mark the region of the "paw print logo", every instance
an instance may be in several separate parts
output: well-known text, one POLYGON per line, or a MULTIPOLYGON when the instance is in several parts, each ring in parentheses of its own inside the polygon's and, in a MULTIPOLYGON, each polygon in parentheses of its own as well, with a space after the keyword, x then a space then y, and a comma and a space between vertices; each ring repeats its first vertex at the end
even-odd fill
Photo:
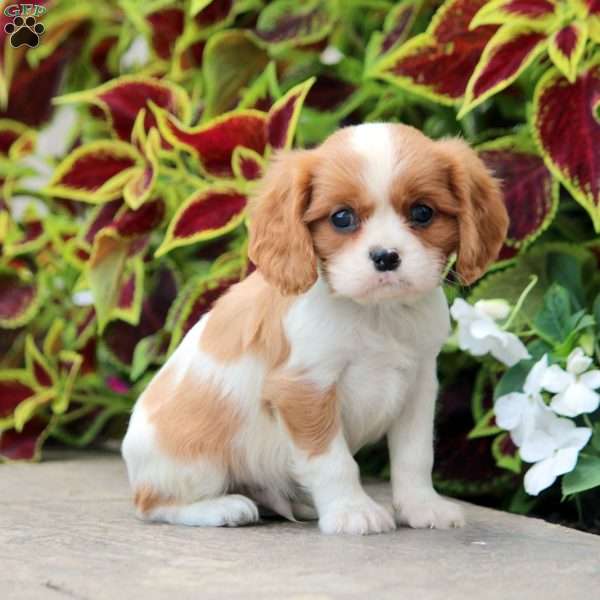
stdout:
POLYGON ((11 46, 15 48, 26 45, 32 48, 37 47, 39 43, 39 37, 44 33, 45 29, 44 25, 36 22, 35 16, 28 16, 25 20, 20 16, 16 16, 11 23, 7 23, 4 28, 5 33, 9 34, 11 46))

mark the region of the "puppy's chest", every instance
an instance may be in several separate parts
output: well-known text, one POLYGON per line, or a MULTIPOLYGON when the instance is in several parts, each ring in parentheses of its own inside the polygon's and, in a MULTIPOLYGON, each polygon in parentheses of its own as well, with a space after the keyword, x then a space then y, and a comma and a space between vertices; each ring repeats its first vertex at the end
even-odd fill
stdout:
POLYGON ((338 383, 337 390, 341 408, 344 429, 349 445, 354 452, 364 445, 376 441, 386 433, 392 422, 400 413, 415 381, 418 364, 418 354, 415 350, 399 344, 392 344, 388 349, 360 351, 357 357, 350 361, 344 370, 338 383))

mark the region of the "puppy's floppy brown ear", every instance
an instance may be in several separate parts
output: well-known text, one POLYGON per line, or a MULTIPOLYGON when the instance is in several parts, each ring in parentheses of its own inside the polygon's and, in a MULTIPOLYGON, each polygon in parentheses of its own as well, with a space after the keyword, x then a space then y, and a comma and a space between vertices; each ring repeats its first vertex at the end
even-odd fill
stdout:
POLYGON ((276 156, 260 185, 257 193, 252 200, 250 210, 250 228, 249 257, 256 265, 267 281, 278 288, 284 294, 299 294, 310 288, 318 278, 317 261, 311 234, 303 219, 310 202, 312 177, 317 158, 314 150, 285 151, 276 156))
POLYGON ((450 139, 436 142, 449 163, 449 185, 459 204, 458 218, 459 222, 459 243, 456 269, 464 284, 469 285, 482 276, 488 266, 497 256, 506 237, 509 221, 499 182, 493 178, 484 164, 466 142, 459 139, 450 139))

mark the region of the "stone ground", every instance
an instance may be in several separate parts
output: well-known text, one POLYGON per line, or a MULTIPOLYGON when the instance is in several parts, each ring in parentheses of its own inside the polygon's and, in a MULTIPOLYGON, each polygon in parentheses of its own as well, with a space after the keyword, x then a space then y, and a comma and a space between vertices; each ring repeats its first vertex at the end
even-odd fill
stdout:
MULTIPOLYGON (((468 523, 464 529, 447 531, 401 529, 391 534, 363 537, 329 537, 321 535, 315 525, 272 521, 240 529, 201 529, 141 523, 133 517, 123 463, 111 454, 61 455, 40 465, 16 464, 0 466, 0 597, 4 600, 101 599, 261 599, 318 600, 348 598, 429 600, 502 599, 574 600, 600 597, 600 537, 529 519, 466 504, 468 523)), ((382 501, 389 501, 388 484, 368 485, 369 492, 382 501)))

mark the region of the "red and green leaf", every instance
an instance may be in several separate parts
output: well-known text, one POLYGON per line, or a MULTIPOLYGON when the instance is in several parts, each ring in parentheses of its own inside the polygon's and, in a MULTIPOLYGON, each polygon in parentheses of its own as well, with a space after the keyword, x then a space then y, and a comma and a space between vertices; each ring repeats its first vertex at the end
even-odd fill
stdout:
POLYGON ((19 404, 35 394, 35 388, 31 378, 31 374, 25 370, 12 370, 0 370, 0 431, 13 425, 12 415, 19 404))
POLYGON ((496 464, 500 467, 508 470, 516 474, 520 474, 521 470, 521 460, 519 454, 518 449, 512 441, 508 433, 503 433, 494 439, 492 446, 492 454, 496 460, 496 464))
POLYGON ((155 198, 135 210, 128 208, 118 214, 113 220, 112 225, 118 235, 124 238, 131 238, 148 234, 161 224, 166 212, 165 202, 160 198, 155 198))
POLYGON ((329 34, 336 22, 339 15, 337 2, 330 0, 310 0, 300 3, 293 0, 276 0, 267 5, 261 12, 256 25, 255 32, 256 37, 263 43, 280 48, 312 44, 321 40, 329 34))
POLYGON ((263 155, 267 144, 267 114, 254 110, 245 110, 227 113, 195 128, 187 128, 173 117, 164 112, 155 109, 161 133, 174 147, 186 150, 197 158, 208 174, 218 177, 231 177, 233 173, 231 164, 233 153, 236 147, 242 146, 263 155))
POLYGON ((166 7, 153 12, 146 16, 152 31, 152 46, 157 56, 164 60, 169 60, 173 52, 176 41, 183 32, 185 19, 185 14, 183 8, 173 7, 166 7))
POLYGON ((126 184, 123 191, 123 195, 126 202, 133 209, 139 208, 142 204, 148 200, 154 191, 158 175, 159 169, 158 153, 161 143, 159 134, 157 128, 152 128, 149 133, 147 138, 144 142, 143 151, 145 162, 142 166, 136 167, 133 171, 131 177, 126 184))
POLYGON ((58 375, 55 368, 51 365, 47 357, 44 356, 37 347, 31 335, 28 335, 25 346, 25 358, 27 369, 31 375, 31 379, 37 389, 52 388, 57 385, 58 375))
POLYGON ((41 300, 41 294, 40 283, 27 271, 22 271, 9 268, 0 268, 0 328, 13 329, 27 324, 36 314, 39 308, 41 300))
POLYGON ((46 191, 50 195, 92 203, 101 203, 116 199, 122 194, 123 188, 132 175, 134 169, 142 163, 143 158, 132 145, 121 141, 100 140, 89 143, 76 149, 68 155, 62 163, 58 165, 46 191))
POLYGON ((128 368, 132 365, 135 349, 141 340, 162 330, 165 324, 169 310, 178 293, 178 280, 175 270, 164 260, 158 270, 151 275, 145 291, 139 324, 135 326, 121 321, 113 321, 107 325, 103 337, 104 342, 114 362, 122 368, 128 368))
POLYGON ((195 193, 186 200, 178 210, 170 222, 164 240, 156 252, 156 257, 161 256, 175 248, 215 238, 225 234, 239 226, 243 222, 247 200, 246 195, 233 187, 221 186, 214 186, 195 193))
POLYGON ((144 284, 144 270, 145 266, 143 260, 137 258, 130 261, 124 273, 116 305, 111 314, 110 319, 119 319, 133 325, 137 325, 140 318, 144 284))
POLYGON ((575 81, 577 74, 577 70, 584 51, 588 35, 588 28, 585 21, 575 21, 561 28, 552 35, 549 41, 548 53, 554 64, 571 83, 575 81))
POLYGON ((263 174, 265 165, 263 157, 254 151, 242 146, 235 147, 232 157, 232 170, 235 177, 245 181, 253 181, 259 179, 263 174))
POLYGON ((510 221, 506 244, 510 248, 520 250, 540 235, 551 223, 556 213, 559 197, 559 183, 552 176, 541 157, 519 138, 511 135, 483 145, 478 148, 479 155, 494 175, 501 181, 503 194, 510 221))
POLYGON ((316 78, 312 78, 304 82, 295 86, 291 89, 271 107, 268 114, 267 127, 268 142, 271 148, 276 149, 287 149, 291 147, 297 124, 304 101, 316 78))
POLYGON ((172 306, 167 319, 166 329, 171 332, 171 337, 168 354, 172 353, 185 335, 203 315, 211 309, 215 301, 228 290, 230 286, 238 282, 240 274, 233 269, 225 269, 221 271, 196 277, 189 281, 181 291, 172 306))
POLYGON ((34 418, 27 423, 19 433, 14 429, 5 430, 0 433, 0 460, 11 461, 20 461, 24 460, 31 461, 39 460, 42 446, 48 434, 48 423, 44 420, 40 418, 34 418))
POLYGON ((377 61, 370 70, 370 75, 390 82, 400 87, 445 104, 454 104, 463 97, 469 80, 478 62, 485 47, 497 28, 496 26, 482 26, 470 31, 469 25, 473 17, 485 3, 485 0, 447 0, 438 10, 426 31, 412 38, 377 61))
POLYGON ((482 25, 496 24, 500 25, 509 24, 523 26, 531 26, 550 30, 559 17, 555 0, 494 0, 488 2, 480 9, 472 20, 470 25, 473 29, 482 25))
POLYGON ((520 74, 546 47, 547 36, 544 32, 526 27, 509 25, 504 26, 495 33, 486 46, 481 58, 470 79, 466 89, 464 103, 458 115, 459 119, 489 97, 509 86, 520 74))
MULTIPOLYGON (((148 108, 150 102, 168 112, 184 120, 188 120, 190 111, 189 100, 184 90, 172 83, 150 77, 131 75, 126 75, 110 81, 94 89, 78 92, 57 98, 55 102, 60 103, 83 102, 89 103, 101 109, 118 137, 122 140, 126 141, 130 140, 135 121, 140 111, 148 108)), ((144 128, 147 132, 156 124, 152 111, 146 110, 144 128)))
POLYGON ((12 146, 24 133, 28 131, 27 126, 20 122, 8 119, 0 119, 0 156, 4 157, 8 157, 12 146))
POLYGON ((537 84, 534 96, 533 130, 538 144, 548 168, 565 186, 573 196, 590 214, 596 230, 600 231, 600 134, 600 121, 598 117, 598 108, 600 104, 600 60, 596 57, 582 69, 575 81, 571 83, 560 73, 554 69, 547 71, 537 84))

